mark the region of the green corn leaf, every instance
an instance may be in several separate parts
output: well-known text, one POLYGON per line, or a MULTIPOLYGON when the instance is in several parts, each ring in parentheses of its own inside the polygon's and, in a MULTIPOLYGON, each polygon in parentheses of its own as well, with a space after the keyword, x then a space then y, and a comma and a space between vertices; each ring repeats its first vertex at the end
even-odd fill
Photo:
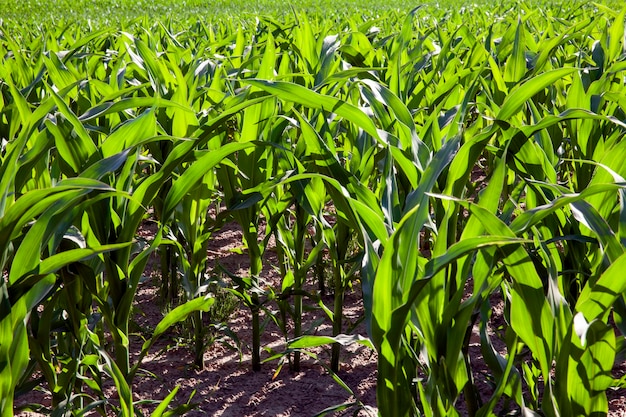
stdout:
MULTIPOLYGON (((553 347, 554 318, 543 292, 543 284, 528 254, 521 246, 505 256, 503 260, 513 279, 513 286, 511 296, 511 326, 521 339, 528 345, 540 364, 544 378, 550 378, 549 373, 553 347)), ((513 237, 516 235, 499 219, 482 207, 471 205, 470 212, 478 217, 487 233, 513 237)))
POLYGON ((166 397, 163 401, 161 401, 157 407, 150 415, 152 417, 162 417, 167 410, 168 407, 176 395, 180 388, 178 384, 166 397))
POLYGON ((583 224, 592 231, 598 238, 609 259, 614 260, 618 259, 624 252, 624 248, 616 235, 608 224, 592 206, 584 201, 576 201, 571 204, 572 212, 574 218, 583 224))
POLYGON ((137 117, 119 125, 116 128, 105 140, 100 147, 103 157, 107 158, 122 152, 122 150, 136 146, 147 138, 151 138, 156 136, 156 118, 153 111, 148 110, 137 117))
POLYGON ((623 254, 612 262, 611 266, 605 271, 595 283, 589 281, 583 289, 576 304, 575 310, 583 313, 588 322, 590 322, 605 315, 618 297, 620 297, 626 290, 626 278, 622 272, 626 266, 626 254, 623 254))
POLYGON ((558 80, 577 71, 575 68, 561 68, 544 73, 525 82, 512 90, 508 95, 497 114, 496 119, 498 120, 507 121, 518 112, 521 110, 525 102, 558 80))
POLYGON ((104 349, 99 348, 100 357, 104 360, 104 369, 114 381, 120 401, 121 411, 121 415, 124 417, 134 417, 134 408, 132 390, 118 366, 110 357, 104 349))
POLYGON ((135 374, 141 364, 142 360, 148 352, 151 347, 171 326, 184 320, 191 314, 198 311, 207 312, 216 300, 211 295, 207 295, 186 302, 170 311, 157 325, 152 334, 151 338, 145 341, 142 347, 142 350, 137 362, 130 371, 131 376, 135 374))
POLYGON ((243 143, 230 143, 209 152, 193 163, 173 185, 165 200, 163 210, 163 218, 168 219, 185 194, 198 184, 199 181, 211 170, 225 159, 228 155, 241 150, 252 148, 256 144, 253 142, 245 142, 243 143))
POLYGON ((264 90, 269 93, 275 95, 282 100, 295 102, 311 108, 320 109, 329 112, 335 113, 345 118, 377 139, 384 143, 377 128, 371 119, 362 111, 355 106, 343 100, 330 96, 320 94, 296 84, 280 81, 246 80, 245 82, 264 90))
POLYGON ((51 88, 47 88, 47 92, 52 98, 63 117, 70 123, 73 128, 73 138, 65 138, 60 135, 56 136, 57 145, 66 150, 63 156, 72 166, 76 172, 79 172, 82 165, 92 157, 97 151, 97 147, 82 123, 61 97, 51 88))
MULTIPOLYGON (((45 210, 26 234, 24 239, 17 250, 15 255, 14 262, 9 273, 9 281, 12 282, 26 273, 35 268, 41 268, 39 257, 36 255, 41 253, 43 247, 52 236, 56 227, 64 227, 64 223, 58 220, 64 217, 69 209, 83 199, 84 196, 93 191, 93 188, 85 187, 81 189, 76 189, 54 195, 53 199, 49 203, 45 210)), ((86 179, 79 180, 86 185, 95 183, 97 187, 103 185, 97 181, 90 181, 86 179)), ((63 256, 63 254, 58 254, 57 256, 63 256)), ((74 184, 78 181, 71 181, 74 184)), ((55 258, 53 256, 47 259, 55 258)), ((27 221, 31 219, 23 219, 27 221)))
POLYGON ((526 42, 525 41, 525 25, 520 18, 518 18, 513 46, 513 50, 512 54, 506 62, 504 74, 504 82, 516 83, 523 79, 526 72, 525 49, 526 42))
POLYGON ((130 98, 123 98, 118 101, 108 101, 97 105, 87 110, 79 116, 79 120, 84 123, 105 116, 122 112, 129 109, 150 107, 151 108, 167 108, 171 107, 181 111, 192 112, 192 110, 178 103, 158 97, 132 97, 130 98))
POLYGON ((349 335, 342 334, 335 336, 317 336, 309 335, 300 337, 288 343, 288 347, 294 349, 310 348, 334 343, 338 343, 343 346, 347 346, 356 343, 374 349, 374 347, 369 339, 359 335, 349 335))

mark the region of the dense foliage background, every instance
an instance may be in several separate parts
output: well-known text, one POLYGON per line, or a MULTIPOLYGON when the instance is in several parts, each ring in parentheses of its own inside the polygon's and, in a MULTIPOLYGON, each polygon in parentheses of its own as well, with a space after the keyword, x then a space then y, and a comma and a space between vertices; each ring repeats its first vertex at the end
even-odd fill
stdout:
MULTIPOLYGON (((216 295, 226 290, 251 310, 252 369, 260 369, 262 320, 275 320, 291 343, 273 359, 297 372, 302 351, 321 344, 333 344, 330 371, 338 371, 342 343, 363 343, 378 352, 378 411, 382 416, 488 414, 504 403, 517 414, 555 416, 606 415, 607 389, 624 387, 624 378, 612 373, 622 359, 626 285, 625 134, 626 74, 625 12, 609 3, 537 3, 459 4, 357 3, 195 2, 0 2, 0 269, 0 408, 3 416, 13 415, 13 397, 38 385, 52 398, 45 412, 78 415, 88 411, 134 415, 132 382, 153 342, 175 324, 185 322, 200 367, 216 295), (133 319, 133 302, 151 253, 160 255, 162 298, 169 312, 149 335, 138 357, 132 360, 128 338, 133 319), (226 221, 240 224, 251 266, 245 275, 206 269, 207 244, 226 221), (362 286, 367 335, 348 335, 342 324, 342 296, 350 286, 362 286), (476 391, 468 347, 471 336, 480 337, 482 355, 493 379, 487 398, 476 391), (306 305, 321 309, 332 324, 332 335, 308 334, 301 320, 306 305), (258 277, 270 240, 278 255, 282 283, 267 287, 258 277), (146 220, 158 222, 158 231, 149 240, 138 239, 138 230, 146 220), (501 324, 494 328, 492 306, 502 305, 501 324), (114 399, 104 394, 107 383, 114 383, 120 396, 114 399), (332 292, 334 302, 325 306, 319 294, 332 292)), ((185 413, 192 405, 171 406, 176 390, 153 413, 185 413)))

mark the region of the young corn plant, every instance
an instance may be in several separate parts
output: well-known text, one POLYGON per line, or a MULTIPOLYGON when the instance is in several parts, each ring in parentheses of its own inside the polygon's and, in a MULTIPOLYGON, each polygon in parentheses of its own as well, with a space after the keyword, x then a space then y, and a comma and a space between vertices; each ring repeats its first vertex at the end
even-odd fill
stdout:
MULTIPOLYGON (((69 209, 87 197, 90 192, 114 191, 97 181, 75 180, 65 180, 56 187, 32 191, 17 200, 5 210, 2 222, 3 246, 1 251, 4 255, 2 270, 8 272, 7 279, 2 281, 2 339, 2 356, 5 360, 2 369, 2 415, 12 415, 15 390, 19 383, 30 376, 23 373, 32 367, 27 366, 30 356, 27 322, 33 310, 52 295, 65 280, 64 273, 55 274, 66 266, 109 251, 122 249, 129 244, 88 247, 57 251, 61 236, 76 213, 69 209), (33 218, 37 219, 27 232, 21 232, 33 218), (56 224, 58 229, 51 228, 50 224, 56 224), (54 250, 50 253, 46 252, 50 248, 54 250)), ((71 315, 67 323, 76 339, 69 339, 66 354, 74 351, 73 340, 79 345, 86 343, 83 330, 87 317, 70 304, 66 307, 71 315)), ((82 401, 81 397, 76 399, 69 395, 81 382, 74 380, 62 380, 50 386, 60 387, 59 394, 54 400, 58 403, 68 401, 79 408, 82 401)), ((79 283, 67 281, 68 287, 63 289, 61 297, 75 296, 74 302, 82 303, 89 300, 89 296, 81 297, 79 283)), ((73 367, 77 363, 71 356, 64 366, 67 371, 83 372, 73 367)), ((50 339, 50 333, 43 332, 37 336, 45 341, 50 339)), ((88 360, 80 366, 88 366, 88 360)))
MULTIPOLYGON (((262 288, 260 284, 260 277, 264 247, 260 232, 260 208, 261 194, 257 192, 246 196, 243 192, 249 190, 255 190, 262 186, 274 175, 271 150, 260 142, 271 137, 272 122, 267 121, 274 115, 274 104, 272 99, 252 104, 241 113, 240 132, 229 131, 242 150, 221 165, 216 173, 227 209, 234 219, 242 227, 244 241, 250 261, 250 275, 236 284, 241 287, 240 294, 252 313, 252 367, 256 372, 261 368, 260 349, 261 324, 260 319, 262 288), (256 142, 256 146, 251 146, 256 142)), ((275 64, 274 40, 270 32, 265 39, 265 47, 259 67, 254 69, 260 77, 272 78, 275 64)), ((242 72, 249 63, 241 63, 241 57, 236 54, 233 59, 233 67, 242 72)), ((235 45, 236 50, 242 53, 244 48, 244 39, 238 35, 235 45)))
MULTIPOLYGON (((332 343, 331 370, 338 370, 340 344, 368 341, 342 334, 342 297, 350 278, 347 240, 357 236, 366 322, 379 359, 378 407, 381 415, 490 415, 504 403, 527 415, 600 415, 608 413, 607 388, 625 385, 610 374, 623 341, 626 306, 621 276, 624 242, 624 10, 597 4, 556 9, 522 3, 499 5, 485 12, 478 6, 430 11, 426 6, 408 13, 388 12, 376 20, 330 20, 303 14, 281 20, 266 18, 247 23, 196 23, 191 29, 139 20, 121 31, 43 26, 41 31, 0 24, 0 238, 3 279, 0 293, 1 412, 8 415, 14 393, 37 383, 29 379, 38 367, 52 394, 54 411, 109 412, 102 379, 111 377, 121 394, 117 414, 134 415, 132 380, 154 341, 171 325, 191 315, 197 324, 213 300, 206 294, 205 251, 212 227, 206 213, 217 191, 242 229, 251 262, 249 277, 234 277, 253 316, 253 369, 260 368, 260 312, 277 294, 261 282, 262 258, 271 236, 276 237, 283 278, 279 308, 292 311, 296 329, 287 351, 332 343), (128 334, 133 301, 149 255, 162 244, 166 230, 175 230, 163 253, 163 285, 171 302, 182 287, 186 303, 171 310, 143 347, 138 362, 130 364, 128 334), (334 308, 319 304, 333 322, 332 336, 306 335, 301 322, 306 300, 318 300, 305 284, 308 271, 322 260, 325 252, 333 274, 334 308), (469 345, 474 327, 480 332, 482 354, 491 374, 492 392, 478 393, 469 345), (131 243, 150 207, 162 226, 154 240, 144 249, 131 243), (489 309, 496 298, 503 304, 504 334, 497 350, 490 321, 497 313, 489 309)), ((201 326, 196 325, 196 360, 201 357, 201 326)), ((176 389, 154 413, 163 414, 176 389)))

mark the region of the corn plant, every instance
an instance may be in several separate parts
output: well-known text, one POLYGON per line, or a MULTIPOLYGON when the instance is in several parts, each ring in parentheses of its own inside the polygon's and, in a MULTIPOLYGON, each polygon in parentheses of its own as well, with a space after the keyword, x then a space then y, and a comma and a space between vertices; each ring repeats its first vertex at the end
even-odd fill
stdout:
MULTIPOLYGON (((212 303, 206 269, 206 247, 224 220, 233 219, 241 226, 250 264, 248 276, 231 275, 236 293, 251 311, 252 369, 260 369, 262 317, 281 326, 289 345, 267 360, 289 357, 296 372, 305 349, 332 343, 330 371, 339 381, 340 345, 357 341, 378 352, 378 414, 385 416, 491 415, 504 402, 523 415, 600 415, 608 413, 606 389, 625 385, 610 374, 624 341, 626 306, 623 295, 625 167, 624 11, 611 3, 557 6, 527 2, 494 5, 386 10, 377 17, 345 17, 350 6, 328 18, 298 11, 255 19, 152 22, 144 18, 112 28, 64 24, 36 29, 17 22, 0 23, 0 290, 0 387, 2 416, 13 412, 13 395, 39 383, 31 379, 38 369, 51 393, 53 412, 135 414, 131 385, 154 341, 174 324, 192 316, 196 364, 201 366, 204 350, 203 315, 212 303), (132 364, 129 339, 133 303, 151 253, 161 253, 163 299, 172 306, 132 364), (361 284, 368 337, 343 334, 343 300, 346 289, 361 284), (476 328, 493 389, 485 394, 478 391, 470 346, 476 328), (271 236, 276 239, 282 288, 268 287, 260 277, 271 236), (332 333, 324 337, 305 327, 303 316, 309 306, 322 309, 332 324, 332 333), (333 306, 326 305, 306 281, 315 267, 321 294, 325 261, 332 275, 333 306), (143 247, 134 240, 142 223, 148 216, 160 224, 156 236, 143 247), (492 334, 493 300, 502 303, 503 335, 492 334), (117 407, 104 394, 105 379, 111 379, 121 393, 117 407)), ((164 415, 175 389, 154 412, 164 415)), ((168 412, 184 412, 190 404, 168 412)))

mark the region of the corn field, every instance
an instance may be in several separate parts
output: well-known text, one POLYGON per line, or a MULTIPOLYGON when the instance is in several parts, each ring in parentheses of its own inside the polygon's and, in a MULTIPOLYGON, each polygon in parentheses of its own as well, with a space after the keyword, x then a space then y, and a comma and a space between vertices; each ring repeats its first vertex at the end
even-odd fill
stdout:
MULTIPOLYGON (((286 366, 298 373, 302 354, 319 345, 331 347, 330 373, 340 372, 342 346, 353 342, 368 346, 378 354, 377 414, 384 417, 425 416, 492 416, 503 403, 522 416, 600 416, 608 414, 607 390, 626 387, 626 377, 613 372, 624 360, 626 268, 626 9, 597 3, 502 3, 372 9, 371 13, 334 12, 328 15, 286 7, 286 13, 252 18, 135 19, 122 24, 25 23, 11 17, 0 23, 0 337, 0 416, 13 416, 15 398, 37 386, 51 395, 50 415, 139 415, 131 386, 155 341, 183 322, 189 327, 196 366, 203 367, 207 319, 217 284, 233 295, 250 311, 251 369, 286 366), (135 300, 151 256, 159 257, 161 298, 169 308, 135 357, 128 350, 135 300), (207 269, 207 245, 228 221, 239 224, 250 265, 245 275, 207 269), (361 289, 367 334, 353 334, 342 325, 344 293, 353 286, 361 289), (289 331, 287 349, 261 364, 263 321, 269 316, 289 331), (469 343, 476 336, 493 385, 488 398, 476 392, 469 343), (282 282, 274 288, 260 283, 259 276, 270 241, 274 242, 282 282), (332 325, 332 336, 321 336, 303 327, 304 308, 314 304, 332 325), (495 302, 503 303, 502 331, 489 330, 495 302), (145 221, 157 222, 157 231, 148 241, 137 237, 145 221), (106 394, 106 384, 114 384, 118 394, 114 400, 106 394), (332 294, 333 302, 324 304, 320 294, 332 294)), ((152 416, 182 415, 193 406, 180 405, 174 389, 155 409, 152 416)))

